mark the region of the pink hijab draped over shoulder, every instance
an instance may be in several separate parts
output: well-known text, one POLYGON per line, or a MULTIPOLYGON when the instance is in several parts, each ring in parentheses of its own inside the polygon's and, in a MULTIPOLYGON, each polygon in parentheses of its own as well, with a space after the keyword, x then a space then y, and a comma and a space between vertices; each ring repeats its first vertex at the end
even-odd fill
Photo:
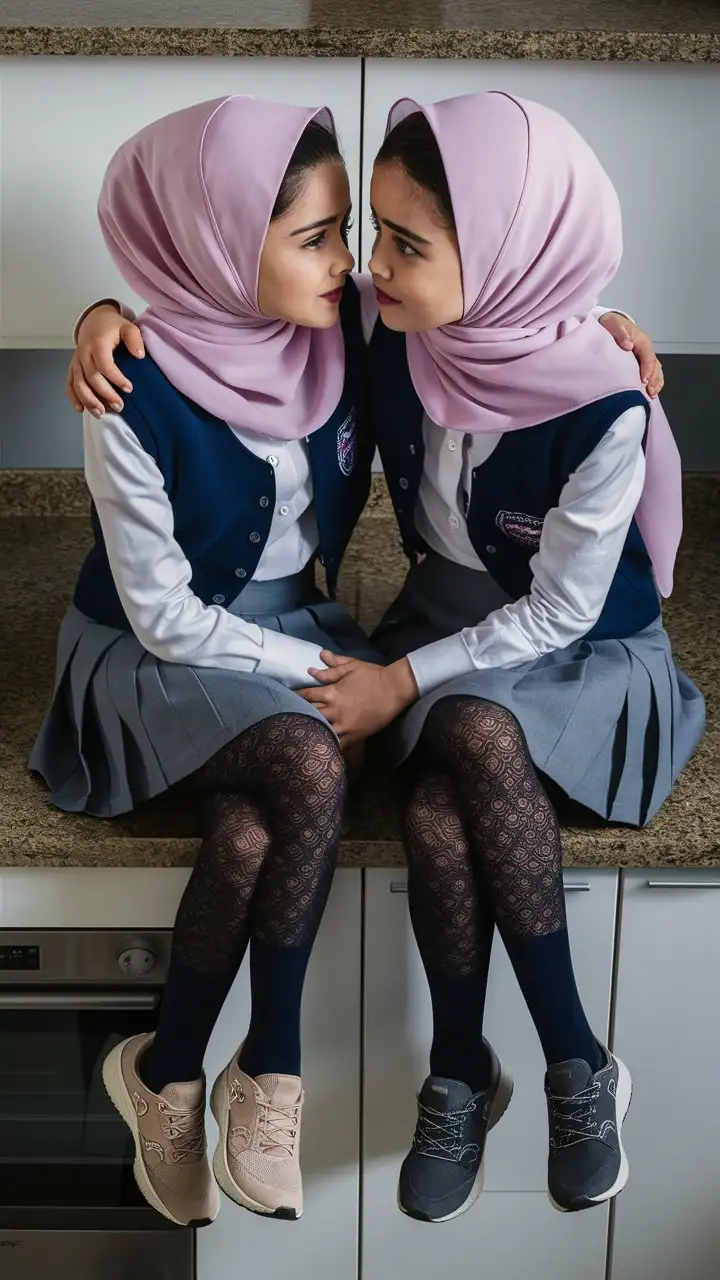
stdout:
MULTIPOLYGON (((452 200, 461 260, 465 310, 461 321, 431 331, 407 334, 408 361, 414 386, 429 417, 441 427, 472 433, 498 433, 530 427, 622 390, 642 389, 635 356, 622 351, 589 313, 618 268, 622 251, 621 214, 615 189, 590 147, 566 120, 546 107, 499 92, 486 92, 424 105, 403 98, 389 111, 388 131, 411 112, 422 111, 432 128, 442 156, 452 200)), ((678 451, 661 404, 651 403, 646 446, 646 481, 636 515, 663 596, 671 594, 674 562, 682 528, 681 471, 678 451)))
POLYGON ((340 399, 344 378, 344 349, 340 324, 326 330, 309 329, 262 315, 257 300, 259 264, 272 210, 291 156, 307 124, 316 119, 334 133, 330 110, 290 106, 239 95, 202 103, 169 115, 147 126, 119 148, 109 165, 99 199, 99 221, 110 253, 123 278, 149 305, 139 321, 148 352, 177 389, 206 410, 238 428, 283 440, 303 438, 327 422, 340 399))

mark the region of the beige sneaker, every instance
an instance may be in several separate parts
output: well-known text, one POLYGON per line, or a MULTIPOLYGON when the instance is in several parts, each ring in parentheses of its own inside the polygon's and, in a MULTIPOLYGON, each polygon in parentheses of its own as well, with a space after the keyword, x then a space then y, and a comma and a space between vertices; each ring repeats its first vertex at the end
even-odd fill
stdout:
POLYGON ((254 1079, 240 1070, 235 1056, 218 1078, 211 1093, 211 1107, 220 1129, 220 1138, 213 1161, 213 1171, 220 1187, 232 1200, 256 1213, 292 1220, 300 1218, 303 1210, 302 1183, 299 1161, 299 1147, 301 1112, 304 1096, 299 1077, 284 1075, 262 1075, 254 1079))
POLYGON ((154 1209, 176 1224, 201 1226, 213 1221, 219 1212, 219 1195, 207 1160, 204 1122, 205 1104, 205 1079, 196 1082, 168 1084, 158 1096, 145 1087, 137 1072, 138 1062, 154 1038, 150 1033, 132 1036, 112 1050, 103 1063, 103 1080, 109 1096, 133 1135, 136 1153, 134 1173, 139 1190, 154 1209))

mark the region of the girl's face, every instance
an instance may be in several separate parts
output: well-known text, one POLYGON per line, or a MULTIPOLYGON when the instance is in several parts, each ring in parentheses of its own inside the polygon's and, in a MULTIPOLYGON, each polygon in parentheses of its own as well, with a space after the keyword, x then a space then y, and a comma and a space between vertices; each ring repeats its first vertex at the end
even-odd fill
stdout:
POLYGON ((461 266, 456 233, 443 225, 443 218, 431 195, 412 181, 400 165, 391 162, 374 166, 371 184, 371 207, 376 236, 369 265, 375 286, 382 320, 388 328, 403 332, 425 331, 456 322, 462 318, 464 307, 461 266))
POLYGON ((261 255, 258 283, 258 307, 265 316, 312 328, 330 328, 337 322, 339 305, 346 277, 355 264, 347 245, 347 234, 350 223, 350 191, 346 169, 341 163, 325 163, 307 172, 299 198, 283 216, 271 221, 261 255))

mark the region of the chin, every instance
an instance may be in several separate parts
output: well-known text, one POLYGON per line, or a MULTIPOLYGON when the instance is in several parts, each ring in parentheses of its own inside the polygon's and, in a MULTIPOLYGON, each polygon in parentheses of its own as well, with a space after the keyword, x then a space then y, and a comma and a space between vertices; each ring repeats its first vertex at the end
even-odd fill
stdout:
POLYGON ((379 308, 379 312, 380 318, 384 325, 393 331, 402 332, 409 332, 414 331, 415 327, 412 321, 412 317, 408 316, 403 307, 399 306, 385 306, 379 308))
POLYGON ((297 321, 296 323, 312 328, 325 329, 331 328, 339 322, 339 305, 335 307, 324 305, 322 310, 310 312, 307 317, 297 321))

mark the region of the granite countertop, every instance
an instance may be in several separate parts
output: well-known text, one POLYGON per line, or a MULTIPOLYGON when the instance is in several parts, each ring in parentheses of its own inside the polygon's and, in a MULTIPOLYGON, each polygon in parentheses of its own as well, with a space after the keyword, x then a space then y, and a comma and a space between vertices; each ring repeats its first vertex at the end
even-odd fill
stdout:
MULTIPOLYGON (((196 807, 180 796, 166 796, 125 817, 109 821, 62 813, 49 806, 44 786, 27 772, 26 760, 51 690, 56 633, 80 562, 88 545, 87 496, 80 474, 0 471, 0 603, 3 619, 0 646, 0 866, 190 866, 198 847, 196 807)), ((720 629, 720 483, 716 476, 687 477, 685 508, 686 531, 677 568, 675 592, 665 612, 678 661, 699 683, 708 700, 708 729, 705 739, 661 812, 646 830, 565 825, 565 860, 567 866, 720 866, 720 648, 716 640, 720 629)), ((371 626, 394 596, 405 569, 381 477, 377 477, 373 495, 345 560, 340 596, 366 627, 371 626)), ((392 779, 377 768, 370 770, 351 799, 341 860, 345 866, 403 866, 396 797, 392 779)))
POLYGON ((90 0, 66 0, 60 20, 54 0, 33 0, 33 26, 28 25, 28 0, 4 0, 0 55, 137 56, 329 56, 562 59, 691 62, 720 61, 720 12, 716 0, 573 0, 471 0, 369 0, 358 6, 354 0, 212 0, 106 0, 100 11, 90 0))

